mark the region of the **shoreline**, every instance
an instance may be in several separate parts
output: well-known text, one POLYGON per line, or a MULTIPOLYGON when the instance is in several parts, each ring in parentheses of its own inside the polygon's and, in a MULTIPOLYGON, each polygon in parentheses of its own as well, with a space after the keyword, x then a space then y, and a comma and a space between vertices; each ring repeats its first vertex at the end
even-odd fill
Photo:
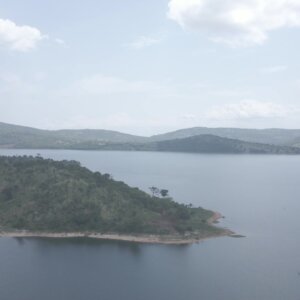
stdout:
MULTIPOLYGON (((233 232, 227 229, 223 229, 223 232, 217 234, 205 236, 188 235, 184 236, 168 235, 143 235, 135 234, 137 235, 109 233, 104 234, 93 232, 34 232, 25 230, 7 231, 0 231, 0 237, 27 238, 88 238, 106 240, 122 241, 140 243, 154 244, 177 245, 184 245, 196 243, 209 239, 213 238, 229 236, 233 234, 233 232)), ((207 220, 207 223, 213 226, 217 221, 223 217, 220 213, 214 212, 213 216, 207 220)))
POLYGON ((221 213, 217 212, 213 212, 212 218, 211 216, 207 221, 208 224, 211 225, 217 224, 219 219, 225 218, 224 217, 221 213))
POLYGON ((0 238, 8 237, 13 238, 55 238, 59 239, 80 238, 87 238, 103 240, 118 241, 130 242, 148 244, 153 244, 176 245, 186 245, 200 242, 209 239, 213 238, 229 236, 232 234, 230 231, 214 235, 202 237, 184 237, 153 235, 132 235, 110 234, 88 233, 80 232, 60 233, 38 232, 29 232, 19 231, 17 232, 0 232, 0 238))

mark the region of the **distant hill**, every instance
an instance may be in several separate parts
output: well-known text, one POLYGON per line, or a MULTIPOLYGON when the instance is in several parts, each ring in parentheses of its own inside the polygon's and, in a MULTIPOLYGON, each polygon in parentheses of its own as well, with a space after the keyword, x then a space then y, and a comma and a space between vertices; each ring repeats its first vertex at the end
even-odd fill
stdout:
POLYGON ((203 153, 215 153, 250 154, 300 154, 300 148, 297 148, 285 146, 279 146, 257 143, 253 143, 211 135, 199 135, 186 138, 161 141, 157 142, 151 143, 151 148, 153 148, 157 151, 184 152, 203 153))
POLYGON ((216 128, 196 127, 194 128, 183 129, 163 134, 157 135, 151 137, 151 141, 159 141, 177 139, 185 138, 193 136, 202 135, 213 135, 227 138, 236 139, 249 142, 268 144, 279 145, 286 145, 291 146, 296 145, 295 140, 300 140, 300 129, 251 129, 229 128, 216 128))
POLYGON ((296 147, 300 148, 300 137, 297 137, 293 139, 289 144, 290 145, 294 147, 296 147))
POLYGON ((27 127, 2 123, 0 123, 0 148, 36 148, 72 149, 81 148, 81 146, 86 144, 101 145, 108 143, 130 143, 145 142, 147 138, 122 133, 114 131, 104 130, 93 130, 89 129, 83 130, 56 130, 58 131, 43 130, 27 127))
POLYGON ((119 132, 115 131, 98 129, 83 129, 81 130, 62 130, 52 131, 51 133, 56 136, 76 142, 97 141, 101 143, 114 142, 123 143, 132 142, 130 143, 139 142, 144 142, 148 140, 148 138, 119 132))
POLYGON ((59 130, 53 131, 36 129, 28 127, 0 123, 0 148, 54 149, 101 150, 148 151, 172 151, 185 152, 208 153, 246 153, 299 154, 300 144, 300 130, 270 129, 261 130, 249 129, 209 128, 196 128, 184 129, 160 135, 149 137, 144 137, 121 133, 116 131, 84 129, 85 130, 59 130))
POLYGON ((209 220, 214 216, 213 212, 200 208, 195 208, 174 202, 171 198, 159 198, 148 194, 136 188, 132 188, 122 182, 115 181, 107 174, 94 173, 83 167, 76 161, 55 161, 38 157, 0 157, 0 236, 2 231, 24 230, 44 232, 87 232, 131 234, 153 234, 178 236, 188 233, 200 237, 205 237, 222 233, 224 230, 211 225, 209 220))
POLYGON ((224 138, 212 135, 199 135, 186 138, 144 143, 134 144, 107 144, 97 148, 100 150, 113 150, 136 151, 149 151, 172 152, 206 153, 219 154, 223 153, 226 154, 300 154, 300 148, 285 146, 280 146, 257 143, 246 142, 234 139, 224 138))

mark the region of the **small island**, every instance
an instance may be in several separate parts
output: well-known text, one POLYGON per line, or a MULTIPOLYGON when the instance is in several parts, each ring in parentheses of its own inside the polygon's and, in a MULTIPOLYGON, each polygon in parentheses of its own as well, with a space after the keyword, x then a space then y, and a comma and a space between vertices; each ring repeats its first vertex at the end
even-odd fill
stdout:
POLYGON ((222 216, 218 213, 190 205, 178 204, 169 197, 166 189, 160 193, 151 187, 152 195, 146 193, 137 188, 133 188, 120 181, 115 181, 110 175, 92 171, 82 166, 76 161, 57 161, 30 156, 10 157, 2 156, 0 160, 0 237, 53 237, 57 238, 84 237, 112 240, 119 240, 148 243, 183 244, 193 243, 208 238, 231 235, 231 231, 217 227, 213 224, 222 216))

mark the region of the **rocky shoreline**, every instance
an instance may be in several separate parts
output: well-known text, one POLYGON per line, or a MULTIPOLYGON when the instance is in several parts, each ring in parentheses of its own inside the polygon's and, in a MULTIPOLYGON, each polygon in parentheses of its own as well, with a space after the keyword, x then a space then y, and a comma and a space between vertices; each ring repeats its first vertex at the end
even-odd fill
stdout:
MULTIPOLYGON (((224 231, 218 234, 208 235, 152 235, 130 235, 111 233, 105 234, 93 232, 36 232, 24 230, 8 231, 0 231, 0 237, 9 237, 24 238, 28 237, 45 238, 89 238, 107 240, 112 240, 132 242, 140 243, 157 244, 182 245, 196 243, 207 239, 225 236, 230 236, 234 234, 231 230, 224 229, 224 231)), ((215 224, 219 219, 224 217, 219 213, 215 212, 211 218, 206 222, 209 224, 215 224)))

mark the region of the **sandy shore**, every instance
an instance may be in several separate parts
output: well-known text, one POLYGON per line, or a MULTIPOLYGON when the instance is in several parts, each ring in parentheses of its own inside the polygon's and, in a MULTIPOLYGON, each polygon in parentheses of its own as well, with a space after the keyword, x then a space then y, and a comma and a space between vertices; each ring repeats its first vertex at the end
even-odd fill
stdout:
MULTIPOLYGON (((176 236, 172 235, 168 236, 156 235, 133 235, 109 234, 104 234, 93 232, 69 232, 71 233, 64 232, 60 233, 50 232, 32 232, 24 230, 14 231, 9 232, 7 231, 0 231, 0 237, 25 237, 23 238, 30 237, 57 238, 76 238, 80 237, 97 239, 108 240, 113 240, 133 242, 141 243, 158 244, 180 245, 196 243, 207 239, 225 236, 229 236, 233 234, 231 231, 224 229, 224 232, 215 235, 203 236, 176 236)), ((209 224, 213 224, 219 220, 223 216, 219 213, 215 213, 208 221, 209 224)))

